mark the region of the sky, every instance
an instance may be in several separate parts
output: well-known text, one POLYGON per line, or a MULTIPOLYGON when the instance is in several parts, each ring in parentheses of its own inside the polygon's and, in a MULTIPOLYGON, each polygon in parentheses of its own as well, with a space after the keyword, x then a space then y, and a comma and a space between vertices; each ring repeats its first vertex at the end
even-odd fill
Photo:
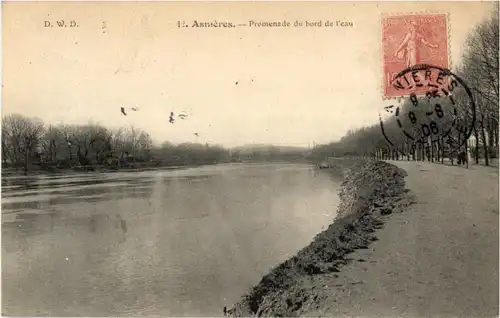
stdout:
POLYGON ((339 139, 349 129, 377 123, 379 111, 392 103, 382 98, 381 17, 385 14, 405 14, 417 12, 448 13, 451 68, 459 63, 467 34, 490 13, 493 3, 483 2, 287 2, 211 2, 3 2, 2 50, 2 114, 16 113, 39 118, 48 124, 83 124, 93 121, 110 128, 135 126, 149 132, 155 141, 214 143, 229 146, 256 143, 271 143, 279 145, 310 146, 339 139), (236 24, 247 24, 251 21, 306 21, 350 21, 353 27, 303 27, 277 28, 240 26, 233 28, 179 28, 176 22, 180 20, 192 25, 193 21, 230 21, 236 24), (187 119, 169 123, 170 112, 188 114, 187 119), (61 28, 56 25, 56 20, 64 20, 68 27, 61 28), (125 107, 128 116, 120 115, 120 107, 125 107), (44 27, 45 21, 50 21, 55 27, 44 27), (69 27, 73 20, 79 27, 69 27), (130 107, 139 107, 139 111, 133 112, 130 107))

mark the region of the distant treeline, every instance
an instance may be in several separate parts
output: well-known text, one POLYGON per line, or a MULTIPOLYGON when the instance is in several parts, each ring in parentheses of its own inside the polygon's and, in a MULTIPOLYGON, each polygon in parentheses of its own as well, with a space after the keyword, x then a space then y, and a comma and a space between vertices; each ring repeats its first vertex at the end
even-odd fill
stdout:
POLYGON ((411 127, 417 118, 425 117, 427 111, 442 119, 444 109, 454 108, 449 104, 434 105, 425 100, 429 97, 407 98, 400 103, 399 112, 400 124, 393 115, 381 122, 385 133, 389 138, 391 145, 383 135, 380 123, 350 131, 338 141, 316 147, 313 151, 313 156, 317 158, 350 156, 357 157, 369 157, 377 159, 397 159, 405 156, 415 160, 443 161, 443 157, 449 157, 452 163, 454 158, 469 151, 476 162, 484 161, 487 166, 490 162, 490 158, 498 158, 499 132, 499 35, 498 4, 494 4, 494 11, 490 17, 478 25, 469 35, 467 39, 461 65, 452 71, 464 81, 471 90, 476 106, 475 122, 472 126, 473 116, 467 94, 463 89, 453 96, 457 110, 455 122, 448 121, 448 127, 441 121, 439 127, 431 121, 426 125, 415 125, 419 131, 407 130, 406 136, 402 131, 402 127, 411 127), (415 136, 423 134, 430 137, 422 143, 415 143, 408 135, 415 136), (439 134, 444 130, 449 129, 452 125, 457 128, 452 129, 449 134, 439 134), (469 131, 471 136, 468 141, 463 140, 468 136, 469 131), (421 106, 414 108, 416 102, 421 106))
POLYGON ((96 123, 90 123, 82 125, 48 125, 36 118, 31 118, 18 114, 11 114, 2 117, 2 168, 11 168, 15 171, 21 171, 26 174, 32 170, 55 172, 70 169, 94 170, 99 169, 141 168, 202 165, 229 162, 246 162, 282 160, 294 160, 305 157, 304 149, 280 147, 270 145, 264 146, 249 146, 229 149, 216 145, 193 143, 183 143, 175 145, 167 141, 156 147, 149 134, 141 129, 134 127, 114 129, 110 129, 96 123))

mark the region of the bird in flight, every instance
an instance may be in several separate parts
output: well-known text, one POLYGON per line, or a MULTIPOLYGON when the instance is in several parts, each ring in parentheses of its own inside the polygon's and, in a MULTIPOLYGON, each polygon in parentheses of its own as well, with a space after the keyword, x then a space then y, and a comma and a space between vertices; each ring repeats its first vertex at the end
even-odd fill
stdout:
POLYGON ((199 134, 198 133, 194 133, 195 136, 198 137, 199 137, 199 134))
POLYGON ((183 114, 179 114, 178 117, 182 119, 184 119, 189 115, 183 114))
POLYGON ((174 116, 174 112, 171 112, 169 120, 169 121, 172 125, 175 121, 174 116))
POLYGON ((125 111, 125 108, 123 107, 121 107, 121 113, 126 116, 127 115, 125 111))
POLYGON ((138 111, 139 109, 139 107, 132 107, 131 109, 134 111, 138 111))

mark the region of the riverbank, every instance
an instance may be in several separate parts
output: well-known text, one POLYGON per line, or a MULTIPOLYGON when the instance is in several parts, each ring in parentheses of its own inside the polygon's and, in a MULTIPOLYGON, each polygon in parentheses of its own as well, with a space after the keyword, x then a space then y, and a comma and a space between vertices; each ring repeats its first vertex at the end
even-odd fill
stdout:
POLYGON ((233 308, 229 309, 228 314, 234 316, 297 316, 310 310, 312 305, 319 303, 324 295, 320 292, 324 276, 336 277, 341 268, 353 260, 348 258, 348 254, 359 249, 367 249, 370 244, 378 239, 374 233, 383 226, 384 222, 389 215, 401 211, 411 204, 412 200, 405 188, 405 171, 391 164, 375 161, 352 161, 344 159, 339 159, 332 162, 336 168, 344 171, 344 179, 341 191, 339 195, 341 200, 335 220, 327 229, 316 236, 310 245, 299 251, 297 255, 277 266, 268 274, 247 294, 233 308))
POLYGON ((390 161, 407 172, 406 185, 417 200, 404 213, 396 214, 387 219, 383 230, 377 233, 379 240, 371 245, 370 249, 354 251, 349 257, 353 259, 363 259, 367 262, 353 262, 344 268, 337 279, 323 275, 319 301, 302 310, 301 316, 399 317, 498 317, 499 206, 498 168, 474 166, 468 168, 418 162, 390 161))
MULTIPOLYGON (((273 164, 280 163, 291 164, 300 163, 317 164, 305 159, 303 160, 287 160, 249 161, 225 161, 200 164, 165 165, 154 166, 136 165, 136 167, 126 166, 105 166, 95 165, 86 167, 80 166, 76 166, 69 168, 58 168, 54 167, 42 168, 36 165, 31 167, 28 171, 28 176, 58 176, 73 175, 85 173, 93 174, 104 173, 131 172, 153 171, 162 170, 176 170, 223 164, 253 164, 257 165, 262 164, 273 164)), ((21 168, 3 167, 1 171, 2 176, 7 177, 25 177, 24 170, 21 168)))

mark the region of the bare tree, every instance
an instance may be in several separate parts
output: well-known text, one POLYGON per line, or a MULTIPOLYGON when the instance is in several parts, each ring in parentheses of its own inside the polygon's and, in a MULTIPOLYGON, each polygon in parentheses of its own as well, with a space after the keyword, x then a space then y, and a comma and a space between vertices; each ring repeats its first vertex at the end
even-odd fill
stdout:
POLYGON ((148 151, 152 146, 152 140, 149 134, 141 129, 133 126, 132 126, 127 129, 122 129, 118 135, 116 135, 120 137, 114 142, 120 143, 117 145, 122 148, 122 153, 127 153, 131 156, 134 165, 137 159, 144 160, 148 151))
POLYGON ((499 34, 498 3, 495 6, 495 12, 491 17, 480 24, 470 35, 467 40, 467 48, 463 58, 463 75, 474 94, 477 104, 478 115, 477 118, 479 126, 475 129, 480 131, 476 137, 478 145, 480 140, 483 147, 483 153, 485 160, 485 165, 489 164, 490 149, 493 147, 495 151, 498 149, 499 97, 499 34))
POLYGON ((153 141, 151 137, 147 132, 141 131, 137 139, 137 149, 141 154, 143 160, 149 159, 150 155, 150 150, 153 146, 153 141))
POLYGON ((88 157, 91 150, 96 150, 100 153, 105 147, 108 135, 107 130, 103 127, 94 123, 90 123, 85 125, 66 126, 67 133, 68 147, 71 149, 74 145, 77 149, 77 155, 79 163, 83 166, 88 166, 91 162, 88 157))
POLYGON ((109 130, 102 126, 96 126, 94 129, 94 133, 95 135, 94 140, 91 144, 91 151, 94 153, 96 162, 101 163, 104 157, 108 157, 111 153, 112 148, 111 147, 111 140, 112 136, 109 130))
POLYGON ((131 152, 133 165, 135 165, 136 156, 136 152, 138 144, 138 138, 141 131, 137 128, 133 126, 131 126, 127 131, 127 143, 131 152))
POLYGON ((15 165, 17 159, 15 154, 15 150, 13 142, 13 138, 8 126, 5 123, 5 119, 2 119, 2 150, 1 148, 2 154, 2 164, 5 165, 9 162, 10 164, 15 165))
POLYGON ((41 140, 40 145, 43 151, 44 157, 44 161, 53 165, 57 165, 57 160, 58 154, 61 150, 66 148, 65 136, 61 126, 49 126, 45 132, 41 140))
POLYGON ((13 115, 8 115, 2 118, 2 132, 3 134, 2 139, 7 139, 3 145, 6 149, 12 152, 14 161, 16 164, 23 163, 24 174, 27 175, 28 171, 30 158, 34 155, 38 145, 44 133, 44 123, 40 120, 36 118, 30 118, 17 114, 11 114, 13 115))

